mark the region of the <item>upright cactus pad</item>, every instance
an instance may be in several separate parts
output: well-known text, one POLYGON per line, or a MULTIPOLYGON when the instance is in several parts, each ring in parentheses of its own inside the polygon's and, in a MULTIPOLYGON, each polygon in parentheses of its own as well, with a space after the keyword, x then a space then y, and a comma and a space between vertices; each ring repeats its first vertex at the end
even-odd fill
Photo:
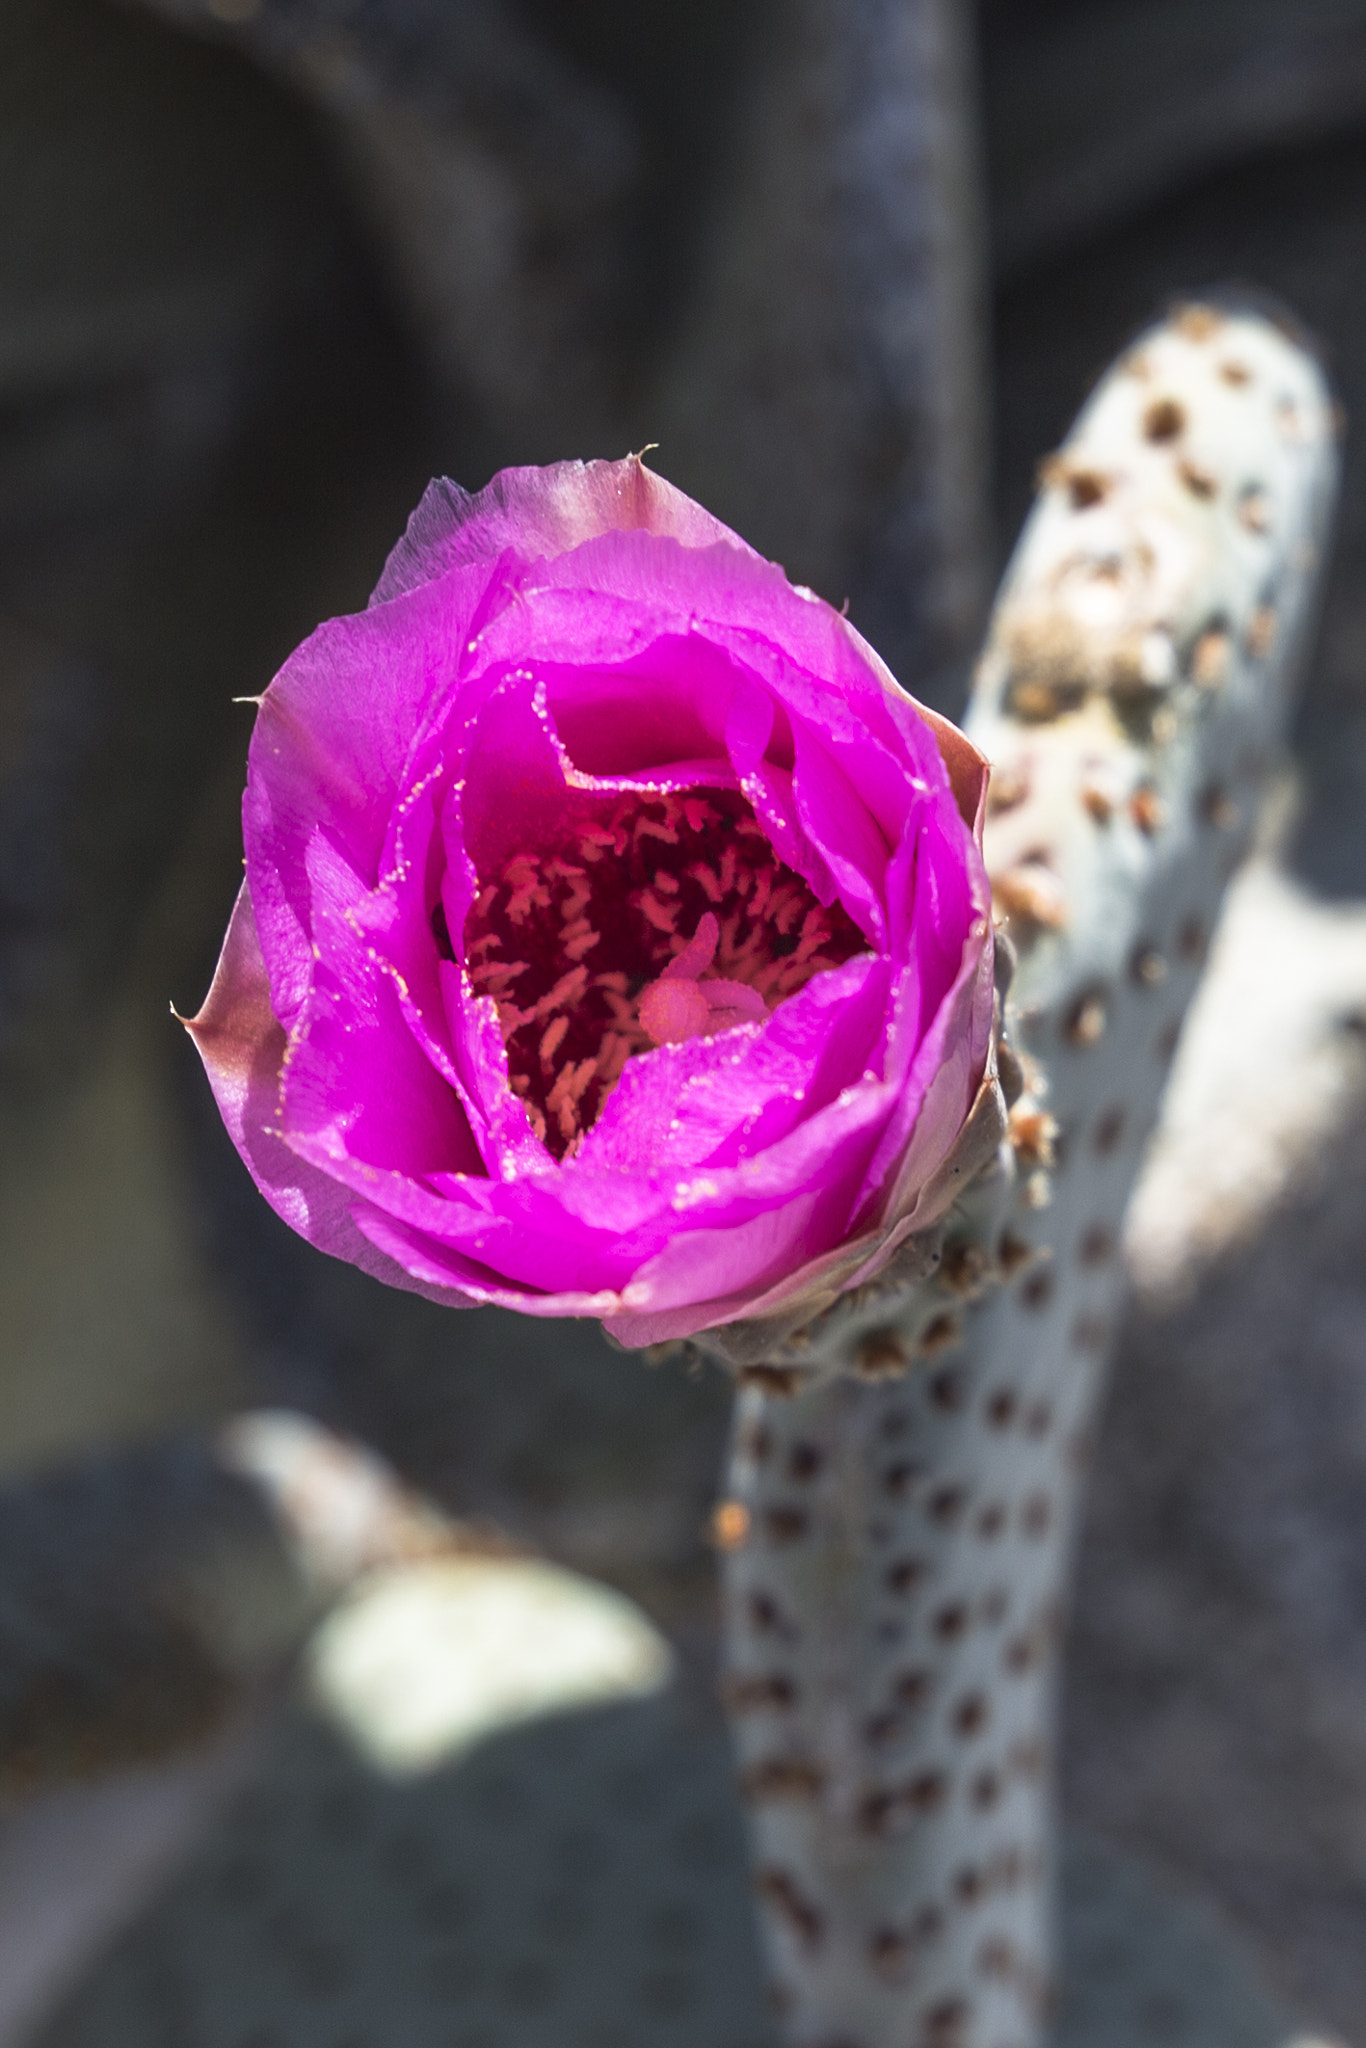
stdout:
POLYGON ((967 729, 994 765, 985 849, 1000 923, 1019 957, 998 1053, 1011 1136, 932 1238, 908 1249, 901 1274, 853 1292, 746 1376, 719 1535, 725 1549, 726 1686, 777 2005, 797 2048, 1033 2048, 1052 2008, 1053 1757, 1059 1644, 1080 1489, 1121 1285, 1115 1254, 1121 1219, 1226 881, 1244 851, 1307 636, 1337 481, 1333 405, 1317 363, 1278 323, 1256 313, 1196 304, 1146 334, 1107 375, 1054 458, 1001 590, 976 682, 967 729))

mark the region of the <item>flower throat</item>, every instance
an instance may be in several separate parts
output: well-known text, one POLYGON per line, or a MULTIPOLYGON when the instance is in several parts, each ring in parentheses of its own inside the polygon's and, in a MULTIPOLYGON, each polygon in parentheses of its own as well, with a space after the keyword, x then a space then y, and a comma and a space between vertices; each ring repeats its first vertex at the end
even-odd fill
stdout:
MULTIPOLYGON (((749 803, 736 792, 710 790, 656 795, 630 792, 573 825, 552 845, 513 855, 496 875, 483 875, 464 930, 464 957, 474 994, 494 998, 507 1051, 512 1090, 525 1102, 532 1125, 557 1160, 573 1155, 633 1054, 763 1017, 817 974, 868 950, 868 941, 838 902, 824 908, 801 877, 779 862, 749 803)), ((451 951, 439 905, 432 922, 443 951, 451 951)))

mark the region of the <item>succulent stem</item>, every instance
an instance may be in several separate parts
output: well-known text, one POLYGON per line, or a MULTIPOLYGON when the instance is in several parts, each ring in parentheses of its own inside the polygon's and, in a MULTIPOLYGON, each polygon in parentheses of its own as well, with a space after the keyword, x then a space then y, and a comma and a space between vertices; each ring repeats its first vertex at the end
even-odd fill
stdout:
POLYGON ((860 1287, 746 1377, 739 1398, 725 1517, 725 1679, 777 2006, 798 2048, 1034 2048, 1054 2002, 1050 1929, 1057 1662, 1081 1484, 1122 1282, 1114 1251, 1124 1210, 1226 881, 1244 851, 1312 619, 1338 473, 1332 402, 1316 361, 1274 321, 1247 311, 1190 305, 1141 338, 1101 383, 1063 449, 1044 466, 1041 493, 1004 582, 977 677, 967 729, 994 765, 985 847, 998 916, 1019 955, 998 1057, 1011 1112, 1010 1141, 921 1252, 918 1277, 860 1287))

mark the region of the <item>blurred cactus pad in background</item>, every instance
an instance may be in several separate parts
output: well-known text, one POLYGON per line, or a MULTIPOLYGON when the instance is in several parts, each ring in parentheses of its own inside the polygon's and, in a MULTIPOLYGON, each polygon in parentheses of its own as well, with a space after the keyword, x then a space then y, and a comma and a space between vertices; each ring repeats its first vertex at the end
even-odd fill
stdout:
MULTIPOLYGON (((646 2038, 742 2048, 770 2039, 716 1708, 716 1500, 733 1385, 723 1372, 612 1354, 591 1323, 538 1326, 400 1297, 296 1242, 250 1188, 166 1006, 199 1000, 241 872, 240 789, 253 697, 316 620, 360 606, 430 474, 480 486, 498 466, 661 444, 651 463, 850 616, 917 696, 961 717, 993 585, 1085 394, 1157 312, 1221 285, 1265 290, 1315 337, 1348 420, 1335 554, 1283 772, 1276 772, 1220 923, 1171 964, 1200 987, 1127 1223, 1112 1389, 1100 1420, 1063 1676, 1066 2048, 1285 2048, 1294 2014, 1353 2043, 1366 2010, 1366 1525, 1366 1067, 1366 495, 1352 426, 1366 402, 1366 7, 1356 0, 699 0, 691 7, 513 0, 7 0, 0 23, 0 1455, 0 2042, 112 2048, 138 2043, 617 2048, 646 2038), (491 1693, 407 1655, 474 1624, 478 1574, 532 1571, 491 1693), (380 1697, 429 1684, 468 1739, 418 1778, 389 1775, 354 1746, 357 1717, 402 1748, 380 1697), (550 1612, 559 1663, 523 1656, 550 1612), (283 1433, 245 1427, 260 1410, 297 1418, 283 1433), (295 1705, 273 1704, 304 1644, 295 1705)), ((1048 908, 1023 838, 1011 863, 1021 908, 1048 908)))

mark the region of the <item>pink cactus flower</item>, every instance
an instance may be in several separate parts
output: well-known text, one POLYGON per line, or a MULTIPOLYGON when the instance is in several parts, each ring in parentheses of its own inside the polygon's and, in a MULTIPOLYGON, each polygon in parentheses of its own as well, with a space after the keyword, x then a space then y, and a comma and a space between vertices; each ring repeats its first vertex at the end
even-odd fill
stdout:
POLYGON ((227 1126, 260 1189, 286 1221, 323 1250, 443 1303, 595 1317, 630 1346, 819 1305, 881 1264, 951 1203, 965 1126, 993 1082, 990 897, 978 845, 986 766, 960 733, 907 697, 848 622, 635 459, 506 471, 478 496, 433 483, 364 613, 323 624, 286 664, 260 701, 244 803, 246 873, 213 985, 192 1029, 227 1126))

